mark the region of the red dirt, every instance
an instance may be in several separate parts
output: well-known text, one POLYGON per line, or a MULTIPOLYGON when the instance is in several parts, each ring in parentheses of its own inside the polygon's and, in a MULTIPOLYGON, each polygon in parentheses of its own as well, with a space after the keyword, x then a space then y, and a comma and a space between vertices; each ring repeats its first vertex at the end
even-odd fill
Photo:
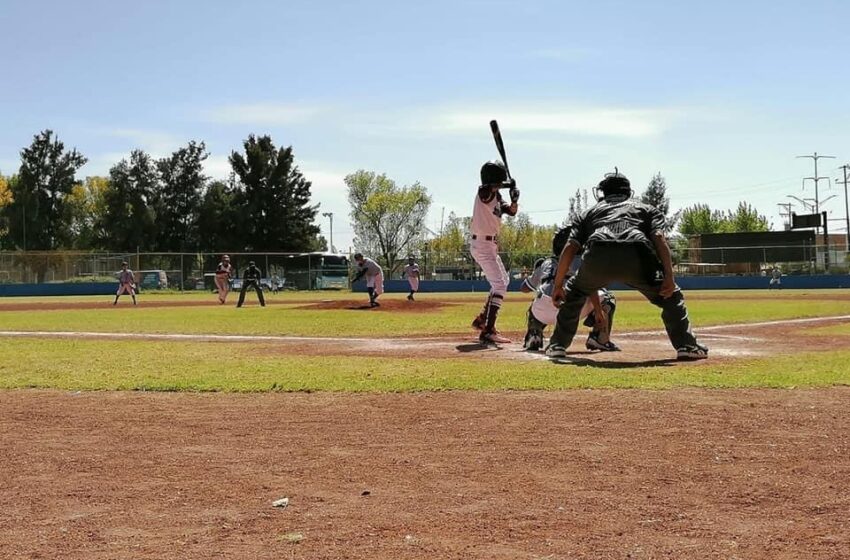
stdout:
POLYGON ((464 392, 378 395, 292 394, 236 395, 211 394, 71 393, 32 390, 0 392, 0 557, 7 560, 42 558, 85 559, 403 559, 436 558, 493 559, 574 558, 597 559, 845 559, 850 551, 850 435, 850 388, 805 391, 744 390, 512 392, 494 393, 464 392), (287 509, 272 508, 270 503, 284 496, 291 499, 287 509))

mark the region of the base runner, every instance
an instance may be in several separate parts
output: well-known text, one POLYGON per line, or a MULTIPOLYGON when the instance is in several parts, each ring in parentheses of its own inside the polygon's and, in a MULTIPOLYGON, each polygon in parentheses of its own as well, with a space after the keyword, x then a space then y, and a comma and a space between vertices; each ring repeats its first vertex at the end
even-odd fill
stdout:
POLYGON ((215 283, 217 290, 219 302, 224 305, 232 285, 230 284, 233 274, 233 267, 231 264, 229 255, 223 255, 221 262, 217 266, 215 276, 215 283))
POLYGON ((419 265, 415 262, 415 258, 412 256, 408 258, 408 263, 405 267, 402 276, 407 279, 410 288, 410 292, 406 299, 410 301, 414 301, 414 294, 419 291, 420 275, 419 265))
POLYGON ((121 263, 122 269, 118 274, 119 287, 118 288, 113 305, 117 305, 120 296, 124 294, 128 294, 132 297, 133 305, 136 305, 135 279, 133 271, 128 268, 128 264, 126 261, 121 263))
POLYGON ((507 343, 512 342, 500 334, 496 328, 498 314, 507 291, 509 280, 508 274, 499 255, 498 237, 501 227, 501 217, 505 214, 514 217, 517 213, 520 193, 514 180, 508 181, 505 165, 500 161, 488 161, 481 167, 480 174, 481 183, 475 197, 471 227, 470 251, 473 258, 483 271, 491 287, 488 297, 480 314, 474 320, 471 326, 480 330, 479 341, 483 344, 507 343), (499 189, 509 186, 511 203, 507 203, 502 199, 499 189))

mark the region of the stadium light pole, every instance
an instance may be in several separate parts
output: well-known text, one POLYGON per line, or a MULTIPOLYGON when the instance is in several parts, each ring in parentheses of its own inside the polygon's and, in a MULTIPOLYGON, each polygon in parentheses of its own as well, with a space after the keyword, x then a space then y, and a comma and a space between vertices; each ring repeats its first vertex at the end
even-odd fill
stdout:
POLYGON ((333 238, 333 212, 323 212, 322 215, 329 218, 330 225, 329 232, 329 252, 334 253, 333 238))

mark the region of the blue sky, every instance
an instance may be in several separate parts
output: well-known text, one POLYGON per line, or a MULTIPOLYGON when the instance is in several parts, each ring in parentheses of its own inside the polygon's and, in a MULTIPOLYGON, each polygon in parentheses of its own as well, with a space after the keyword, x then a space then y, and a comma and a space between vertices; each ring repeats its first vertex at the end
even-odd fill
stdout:
MULTIPOLYGON (((226 174, 226 157, 250 133, 270 133, 278 144, 293 145, 299 166, 314 184, 313 199, 335 215, 335 244, 346 249, 351 239, 343 176, 359 168, 382 171, 403 184, 421 181, 435 198, 429 227, 437 230, 442 210, 468 216, 481 162, 497 157, 487 125, 491 117, 500 120, 512 170, 523 192, 521 206, 539 223, 561 222, 569 195, 594 183, 616 164, 640 191, 657 170, 667 178, 674 208, 701 202, 730 209, 742 199, 754 204, 780 227, 777 203, 814 195, 801 187, 801 178, 812 175, 811 162, 793 157, 815 151, 840 157, 822 161, 821 175, 837 177, 837 166, 850 160, 850 72, 845 64, 850 50, 850 3, 837 1, 641 2, 493 1, 367 2, 307 1, 86 1, 77 2, 0 0, 0 172, 15 172, 19 150, 40 130, 49 127, 91 159, 82 174, 101 174, 137 146, 162 156, 191 139, 204 140, 212 153, 207 169, 213 177, 226 174)), ((834 218, 844 218, 843 191, 822 185, 821 197, 840 194, 825 205, 834 218)))

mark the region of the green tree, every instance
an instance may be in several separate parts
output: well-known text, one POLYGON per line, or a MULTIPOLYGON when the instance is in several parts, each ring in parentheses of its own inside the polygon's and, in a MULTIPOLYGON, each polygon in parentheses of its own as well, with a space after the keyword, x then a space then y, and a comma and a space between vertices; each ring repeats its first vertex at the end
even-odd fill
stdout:
POLYGON ((6 208, 10 205, 13 200, 12 192, 10 183, 16 179, 14 177, 6 178, 0 172, 0 248, 6 248, 8 235, 8 217, 6 213, 6 208))
POLYGON ((665 178, 658 172, 652 178, 645 191, 640 195, 640 201, 654 207, 660 211, 664 216, 666 224, 666 232, 672 231, 680 217, 681 212, 677 212, 672 215, 670 213, 670 200, 667 194, 667 187, 665 178))
POLYGON ((684 236, 700 234, 718 233, 725 227, 724 224, 725 219, 723 213, 715 210, 711 210, 707 204, 697 204, 682 210, 678 226, 678 232, 684 236))
MULTIPOLYGON (((21 164, 17 178, 11 185, 12 200, 7 208, 10 241, 18 248, 30 250, 54 250, 62 247, 70 242, 70 232, 67 222, 66 201, 74 187, 79 184, 75 173, 87 162, 86 158, 74 149, 68 151, 50 129, 35 135, 31 145, 21 151, 21 164)), ((40 281, 44 271, 37 272, 40 281)))
POLYGON ((770 230, 770 224, 766 216, 759 214, 755 208, 742 200, 739 204, 735 211, 729 211, 726 217, 727 228, 732 232, 764 232, 770 230))
POLYGON ((155 163, 147 153, 141 150, 134 150, 130 155, 130 160, 124 159, 110 169, 109 180, 111 187, 105 194, 105 212, 96 227, 102 236, 100 245, 114 251, 149 251, 155 249, 156 235, 156 216, 150 203, 157 185, 158 177, 155 163))
POLYGON ((156 215, 157 233, 156 244, 158 250, 170 252, 183 252, 197 249, 199 240, 198 233, 199 212, 205 185, 208 179, 203 172, 203 163, 209 155, 203 142, 190 141, 188 145, 177 150, 171 156, 157 160, 156 165, 159 175, 159 181, 154 192, 153 203, 156 215))
POLYGON ((270 251, 303 252, 315 247, 320 229, 314 222, 319 205, 311 205, 311 182, 306 180, 295 164, 292 147, 276 148, 270 136, 250 136, 243 142, 244 154, 233 151, 229 159, 237 181, 235 203, 239 211, 239 229, 242 249, 249 251, 270 251))
POLYGON ((84 182, 75 186, 69 196, 67 206, 68 216, 67 220, 73 240, 72 247, 76 249, 94 249, 105 248, 100 246, 100 241, 104 238, 104 234, 99 229, 105 218, 107 193, 111 187, 108 177, 88 176, 84 182))
POLYGON ((344 179, 348 189, 348 200, 351 207, 351 218, 354 228, 356 247, 364 253, 376 255, 387 265, 392 274, 397 267, 399 258, 404 256, 421 242, 425 231, 425 220, 431 204, 431 199, 426 188, 417 182, 409 186, 400 187, 384 174, 359 170, 344 179))
POLYGON ((471 218, 467 217, 458 217, 454 212, 450 212, 441 233, 428 242, 430 252, 445 254, 459 254, 465 251, 468 241, 471 218))
POLYGON ((198 221, 199 249, 208 252, 221 252, 239 249, 242 245, 237 227, 238 221, 238 211, 235 205, 235 189, 223 181, 213 181, 209 185, 204 194, 199 206, 198 221))

